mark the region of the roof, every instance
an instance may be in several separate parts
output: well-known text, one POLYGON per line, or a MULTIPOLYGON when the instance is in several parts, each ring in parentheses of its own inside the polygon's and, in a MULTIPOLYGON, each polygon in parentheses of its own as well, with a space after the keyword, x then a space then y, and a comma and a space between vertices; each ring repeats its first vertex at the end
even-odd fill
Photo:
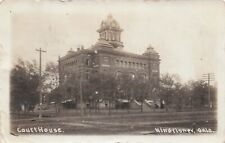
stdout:
POLYGON ((158 60, 160 61, 158 53, 154 53, 146 55, 141 55, 125 51, 122 49, 117 49, 113 48, 105 47, 101 45, 101 46, 96 45, 88 49, 84 49, 77 51, 75 51, 67 53, 68 54, 60 59, 62 60, 66 59, 82 54, 93 54, 97 52, 98 53, 104 53, 116 55, 121 56, 134 58, 145 59, 149 59, 158 60))
MULTIPOLYGON (((107 48, 97 47, 93 47, 93 49, 98 50, 100 52, 102 52, 116 55, 128 57, 137 58, 141 58, 148 59, 152 57, 150 57, 145 55, 141 55, 125 51, 122 49, 115 49, 107 48)), ((156 55, 151 55, 154 56, 158 56, 158 54, 156 55)))
POLYGON ((95 47, 101 47, 110 48, 114 48, 113 45, 111 45, 108 41, 102 39, 98 40, 98 41, 95 45, 95 47))
POLYGON ((97 30, 100 31, 101 31, 105 29, 112 29, 122 31, 122 30, 119 25, 117 21, 113 18, 111 14, 109 14, 106 19, 101 22, 101 27, 97 30))
POLYGON ((67 54, 59 59, 62 60, 68 59, 81 54, 86 54, 90 53, 90 54, 94 52, 93 50, 89 49, 81 49, 77 51, 71 51, 67 52, 67 54))

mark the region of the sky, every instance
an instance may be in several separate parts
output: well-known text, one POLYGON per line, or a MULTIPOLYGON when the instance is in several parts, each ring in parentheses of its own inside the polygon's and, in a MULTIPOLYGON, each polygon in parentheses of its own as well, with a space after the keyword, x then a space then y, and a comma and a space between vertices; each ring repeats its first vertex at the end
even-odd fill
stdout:
POLYGON ((178 74, 183 81, 200 78, 206 73, 215 73, 218 65, 218 55, 224 47, 225 33, 225 8, 223 3, 219 1, 166 1, 168 0, 160 1, 154 0, 145 2, 141 1, 130 2, 126 1, 122 2, 95 1, 93 2, 89 1, 83 2, 52 3, 52 1, 41 1, 35 2, 24 1, 24 4, 18 3, 20 7, 12 8, 11 15, 11 45, 12 61, 15 62, 18 57, 28 60, 36 59, 38 62, 39 54, 34 50, 40 47, 48 52, 43 54, 43 64, 50 61, 57 62, 58 56, 64 56, 70 48, 76 49, 80 45, 84 45, 84 48, 88 48, 96 43, 99 35, 96 30, 99 28, 102 20, 106 19, 107 15, 110 14, 116 19, 120 26, 124 31, 122 32, 121 39, 124 44, 124 51, 126 51, 138 54, 142 54, 150 44, 159 53, 161 58, 160 69, 161 73, 165 73, 178 74))

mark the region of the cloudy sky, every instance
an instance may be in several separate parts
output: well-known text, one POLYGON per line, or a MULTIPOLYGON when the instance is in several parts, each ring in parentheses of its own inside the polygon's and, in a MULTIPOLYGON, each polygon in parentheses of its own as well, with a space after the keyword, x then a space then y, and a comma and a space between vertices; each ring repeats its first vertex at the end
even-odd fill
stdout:
POLYGON ((16 58, 21 57, 27 60, 38 59, 38 53, 34 50, 41 47, 48 52, 43 55, 43 62, 54 61, 56 63, 58 56, 64 56, 70 48, 76 49, 78 45, 83 45, 87 48, 96 43, 99 35, 96 31, 99 27, 101 22, 110 14, 115 18, 124 30, 122 33, 122 40, 124 43, 124 50, 138 54, 142 54, 149 45, 152 45, 161 57, 161 73, 171 73, 179 74, 182 80, 187 81, 185 80, 200 78, 202 74, 215 71, 218 61, 217 55, 220 48, 224 48, 225 32, 225 5, 219 1, 160 1, 155 0, 144 2, 138 1, 132 2, 114 3, 106 1, 84 2, 68 2, 64 3, 48 1, 30 2, 26 1, 22 6, 19 2, 20 7, 12 9, 11 13, 11 41, 13 62, 16 58))

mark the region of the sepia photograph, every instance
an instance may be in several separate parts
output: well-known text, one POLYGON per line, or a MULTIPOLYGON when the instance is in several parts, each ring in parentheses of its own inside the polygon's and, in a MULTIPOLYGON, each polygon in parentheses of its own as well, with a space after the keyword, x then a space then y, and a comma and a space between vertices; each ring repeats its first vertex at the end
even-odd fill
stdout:
MULTIPOLYGON (((63 135, 78 136, 82 135, 89 136, 134 136, 152 137, 163 136, 184 136, 188 138, 204 135, 203 138, 217 135, 220 121, 218 117, 219 99, 224 103, 224 97, 219 97, 218 90, 220 82, 218 76, 221 76, 218 60, 222 50, 225 54, 224 45, 225 36, 224 23, 225 9, 223 1, 176 1, 170 0, 128 1, 119 2, 105 1, 53 1, 49 0, 25 1, 20 2, 12 1, 13 6, 6 11, 10 16, 10 32, 9 89, 8 100, 9 134, 16 137, 35 135, 42 136, 63 135)), ((3 1, 0 6, 8 3, 3 1)), ((1 50, 5 48, 3 43, 1 50)))

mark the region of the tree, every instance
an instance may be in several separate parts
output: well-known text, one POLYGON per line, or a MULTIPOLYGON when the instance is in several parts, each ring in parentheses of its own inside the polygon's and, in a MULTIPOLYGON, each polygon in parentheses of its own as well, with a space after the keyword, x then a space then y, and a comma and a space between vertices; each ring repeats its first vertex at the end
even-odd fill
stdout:
POLYGON ((211 96, 210 101, 211 99, 212 104, 212 108, 216 109, 217 105, 216 107, 217 103, 217 88, 213 86, 210 86, 211 96))
POLYGON ((134 95, 135 100, 136 100, 141 103, 141 112, 143 112, 143 108, 144 100, 148 98, 149 96, 149 95, 151 88, 149 88, 150 86, 150 82, 148 82, 144 80, 138 79, 140 78, 135 78, 134 83, 135 83, 134 86, 134 90, 135 88, 134 93, 135 97, 134 95))
POLYGON ((174 96, 175 90, 175 82, 174 75, 170 75, 167 73, 168 74, 164 74, 161 76, 160 83, 160 94, 161 98, 165 101, 166 110, 168 110, 168 106, 172 104, 172 99, 171 101, 173 94, 174 96))
POLYGON ((80 89, 79 85, 80 83, 80 79, 75 76, 77 75, 70 73, 72 74, 67 75, 69 76, 67 77, 66 78, 61 84, 59 88, 60 88, 60 94, 64 95, 62 100, 67 101, 65 100, 72 99, 73 102, 76 103, 80 100, 80 89))
MULTIPOLYGON (((166 102, 166 110, 168 110, 168 106, 173 107, 177 110, 182 110, 183 107, 187 106, 198 109, 203 107, 209 105, 209 101, 208 86, 206 82, 202 80, 190 81, 186 83, 182 84, 179 80, 178 76, 176 75, 163 74, 161 77, 160 84, 160 95, 162 99, 166 102)), ((215 102, 216 95, 215 97, 215 88, 211 86, 210 89, 212 95, 210 100, 211 100, 215 102)))
MULTIPOLYGON (((134 83, 133 81, 134 79, 130 76, 132 75, 126 74, 122 74, 119 78, 118 76, 118 80, 119 90, 120 90, 122 94, 121 93, 119 98, 122 99, 124 99, 128 101, 128 103, 130 102, 133 97, 133 88, 131 87, 134 87, 134 83)), ((128 113, 129 111, 129 103, 127 108, 126 106, 128 113)))
POLYGON ((107 107, 108 105, 108 112, 110 115, 112 103, 114 100, 115 95, 117 88, 117 83, 115 79, 115 77, 114 77, 110 74, 111 75, 107 74, 103 74, 101 80, 101 90, 103 94, 103 99, 108 102, 107 107))
MULTIPOLYGON (((93 73, 92 73, 90 78, 88 82, 89 82, 89 92, 91 96, 88 97, 96 102, 93 103, 96 105, 100 104, 99 103, 99 100, 101 100, 107 103, 108 111, 109 115, 111 111, 112 101, 113 103, 115 95, 117 88, 117 83, 115 79, 116 78, 111 75, 112 74, 108 74, 97 72, 93 73)), ((96 109, 96 106, 95 107, 96 109)))
POLYGON ((52 62, 48 62, 46 65, 45 69, 42 76, 43 80, 43 92, 48 94, 53 90, 57 88, 59 83, 59 78, 58 65, 56 63, 52 62))
POLYGON ((196 107, 204 107, 206 104, 207 106, 208 100, 207 101, 208 97, 208 86, 206 82, 202 80, 198 80, 200 81, 192 81, 191 84, 192 90, 192 94, 193 106, 196 107))
POLYGON ((16 64, 11 71, 10 80, 11 89, 10 92, 10 103, 11 111, 22 111, 20 110, 26 111, 33 110, 35 106, 39 101, 39 93, 38 89, 39 85, 39 76, 37 70, 38 72, 36 61, 28 62, 27 60, 26 62, 19 58, 16 64))

